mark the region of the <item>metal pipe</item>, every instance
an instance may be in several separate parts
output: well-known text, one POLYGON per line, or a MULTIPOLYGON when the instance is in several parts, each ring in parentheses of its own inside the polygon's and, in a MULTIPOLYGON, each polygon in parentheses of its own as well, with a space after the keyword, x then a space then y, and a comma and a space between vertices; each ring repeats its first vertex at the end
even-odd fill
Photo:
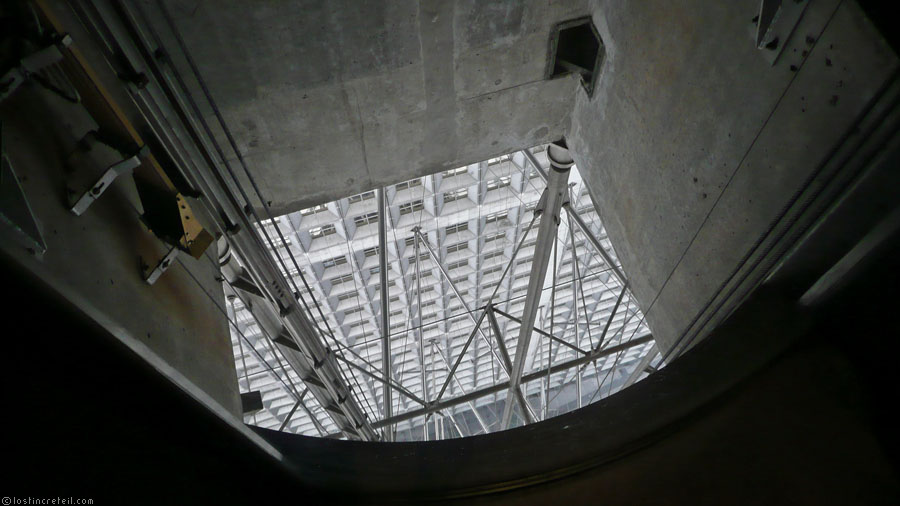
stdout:
MULTIPOLYGON (((575 346, 580 348, 580 336, 578 330, 578 277, 579 277, 576 246, 574 238, 574 231, 571 225, 571 219, 570 217, 568 229, 571 246, 573 270, 572 268, 573 280, 572 286, 573 290, 572 300, 573 302, 574 322, 575 346)), ((576 384, 577 408, 582 408, 582 378, 579 370, 576 370, 576 384)))
MULTIPOLYGON (((376 195, 378 206, 379 271, 381 298, 381 322, 383 375, 385 379, 382 392, 384 417, 389 419, 392 415, 392 407, 391 389, 389 383, 391 379, 391 357, 389 313, 389 293, 387 273, 386 226, 385 197, 383 188, 377 188, 376 195)), ((384 441, 393 441, 393 427, 388 425, 383 432, 384 441)))
MULTIPOLYGON (((515 394, 522 376, 540 299, 540 295, 555 240, 560 220, 560 210, 567 193, 567 183, 570 169, 574 163, 564 143, 560 142, 548 145, 548 154, 552 165, 547 186, 536 211, 541 211, 542 217, 535 246, 526 297, 510 382, 510 389, 507 398, 512 398, 515 394)), ((514 403, 506 402, 501 423, 503 429, 508 428, 511 421, 514 403)))
MULTIPOLYGON (((416 284, 417 304, 416 314, 419 318, 419 325, 417 330, 419 358, 421 373, 421 379, 423 390, 423 395, 426 402, 429 402, 429 390, 426 376, 425 365, 424 342, 424 334, 422 329, 424 324, 422 316, 421 286, 420 255, 418 231, 418 227, 413 227, 414 237, 416 284)), ((428 441, 427 417, 423 426, 423 440, 428 441)))
MULTIPOLYGON (((558 253, 555 251, 558 250, 558 242, 554 240, 553 244, 554 248, 553 259, 553 272, 550 305, 551 303, 550 320, 550 333, 553 334, 555 330, 555 307, 556 285, 558 273, 558 253)), ((549 367, 552 363, 552 340, 548 340, 548 373, 546 377, 545 397, 543 419, 547 419, 549 414, 549 406, 550 400, 549 396, 550 384, 550 376, 549 367)))

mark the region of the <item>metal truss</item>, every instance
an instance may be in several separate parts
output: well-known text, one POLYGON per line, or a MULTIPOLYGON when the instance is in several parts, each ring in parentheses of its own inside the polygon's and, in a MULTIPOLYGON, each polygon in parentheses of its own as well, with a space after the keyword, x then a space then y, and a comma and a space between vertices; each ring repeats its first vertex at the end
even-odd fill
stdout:
MULTIPOLYGON (((563 191, 555 216, 558 224, 542 242, 537 232, 549 214, 539 208, 550 164, 546 149, 538 148, 360 194, 267 221, 258 227, 283 233, 290 244, 270 250, 274 258, 296 256, 311 285, 301 295, 323 302, 324 315, 315 315, 313 325, 335 329, 335 355, 356 388, 354 393, 385 440, 422 440, 470 435, 504 429, 502 412, 518 405, 517 423, 528 423, 574 409, 620 388, 652 345, 652 337, 632 296, 576 167, 559 186, 563 191), (523 330, 523 312, 530 300, 535 313, 528 331, 523 330), (512 338, 525 332, 536 336, 527 346, 512 338), (515 360, 523 362, 518 381, 512 381, 515 360), (546 254, 550 259, 535 271, 535 258, 546 254)), ((303 434, 341 436, 340 429, 314 398, 305 398, 306 410, 251 352, 240 350, 240 336, 233 332, 235 357, 242 389, 262 391, 266 409, 244 419, 251 424, 303 434)), ((239 323, 254 320, 240 298, 234 302, 239 323)), ((263 325, 248 325, 247 336, 261 335, 263 325)), ((287 269, 286 276, 299 276, 295 270, 287 269)))

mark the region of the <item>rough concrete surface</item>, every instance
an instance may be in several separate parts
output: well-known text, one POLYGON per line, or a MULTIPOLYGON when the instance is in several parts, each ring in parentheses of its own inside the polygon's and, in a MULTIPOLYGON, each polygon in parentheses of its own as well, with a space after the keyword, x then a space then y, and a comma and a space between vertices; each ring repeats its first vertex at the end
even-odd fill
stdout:
POLYGON ((664 351, 672 344, 817 165, 821 162, 897 66, 897 59, 853 1, 812 2, 781 58, 773 67, 750 42, 748 24, 759 4, 753 1, 723 3, 598 2, 593 18, 607 45, 607 58, 593 101, 579 93, 569 137, 580 169, 589 184, 610 236, 659 344, 664 351), (666 27, 651 32, 647 27, 666 27))
MULTIPOLYGON (((543 80, 552 25, 589 14, 585 0, 563 2, 395 0, 379 2, 250 2, 230 1, 168 1, 186 42, 262 188, 276 211, 286 212, 420 176, 482 160, 562 137, 568 129, 577 79, 543 80)), ((153 22, 165 36, 163 20, 153 22)))

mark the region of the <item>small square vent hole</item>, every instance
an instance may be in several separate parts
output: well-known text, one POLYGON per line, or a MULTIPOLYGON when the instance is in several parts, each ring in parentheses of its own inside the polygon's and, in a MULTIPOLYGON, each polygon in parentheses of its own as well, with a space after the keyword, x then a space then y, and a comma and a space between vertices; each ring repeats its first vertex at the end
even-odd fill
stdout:
POLYGON ((551 79, 573 73, 579 74, 583 85, 588 95, 592 95, 604 53, 604 47, 601 39, 590 18, 588 17, 569 21, 557 25, 551 36, 549 73, 547 77, 551 79))

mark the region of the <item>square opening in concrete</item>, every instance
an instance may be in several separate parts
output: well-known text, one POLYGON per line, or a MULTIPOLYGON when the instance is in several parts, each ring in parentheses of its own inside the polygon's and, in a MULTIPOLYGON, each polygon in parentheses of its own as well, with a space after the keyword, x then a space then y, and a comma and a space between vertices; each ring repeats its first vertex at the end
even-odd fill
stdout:
POLYGON ((552 79, 574 73, 578 74, 588 96, 592 95, 604 54, 604 45, 597 31, 590 18, 582 18, 562 23, 556 26, 551 36, 550 51, 550 63, 548 69, 548 78, 552 79))

